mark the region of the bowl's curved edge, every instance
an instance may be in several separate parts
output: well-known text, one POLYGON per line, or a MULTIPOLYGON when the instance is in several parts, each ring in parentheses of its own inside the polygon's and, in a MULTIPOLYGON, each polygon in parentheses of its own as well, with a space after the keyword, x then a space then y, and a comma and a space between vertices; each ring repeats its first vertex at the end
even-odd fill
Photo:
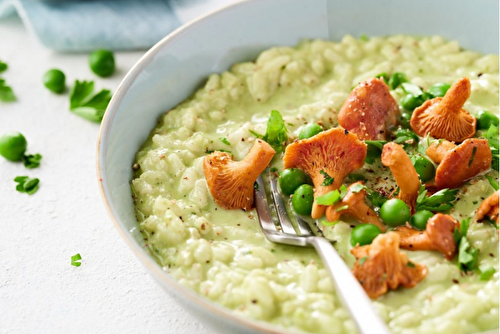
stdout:
POLYGON ((160 280, 173 289, 180 292, 198 307, 203 308, 223 318, 240 326, 249 328, 268 334, 303 333, 298 331, 281 330, 277 327, 255 320, 246 319, 233 313, 229 310, 210 301, 199 295, 190 289, 182 285, 172 278, 163 270, 153 258, 145 253, 135 241, 130 233, 121 225, 114 209, 110 201, 106 181, 104 156, 106 152, 106 143, 108 139, 108 134, 114 117, 118 110, 118 106, 131 86, 133 82, 154 57, 163 47, 167 43, 178 37, 185 32, 193 28, 198 24, 229 9, 247 5, 257 1, 266 1, 264 0, 239 0, 239 1, 225 6, 207 13, 189 22, 178 28, 161 40, 145 53, 129 71, 121 82, 115 93, 114 93, 102 120, 97 140, 96 159, 97 178, 100 192, 109 215, 115 227, 126 242, 150 273, 154 273, 153 277, 160 280))

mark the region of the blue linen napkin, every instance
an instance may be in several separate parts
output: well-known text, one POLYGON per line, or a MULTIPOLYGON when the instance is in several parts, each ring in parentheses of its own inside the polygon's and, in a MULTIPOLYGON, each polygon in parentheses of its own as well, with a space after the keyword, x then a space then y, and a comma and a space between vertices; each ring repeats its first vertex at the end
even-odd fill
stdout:
POLYGON ((137 49, 149 48, 180 25, 181 23, 173 12, 168 0, 82 0, 45 1, 37 0, 0 0, 0 25, 1 18, 12 14, 17 11, 27 28, 31 30, 45 46, 60 51, 89 51, 99 48, 105 48, 114 50, 137 49))

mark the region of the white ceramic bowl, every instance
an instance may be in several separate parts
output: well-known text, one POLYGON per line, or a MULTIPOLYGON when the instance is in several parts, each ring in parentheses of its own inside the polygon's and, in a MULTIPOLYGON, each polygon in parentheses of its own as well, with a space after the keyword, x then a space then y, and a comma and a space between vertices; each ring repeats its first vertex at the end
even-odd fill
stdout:
POLYGON ((229 311, 201 297, 178 283, 164 271, 159 266, 148 253, 142 237, 137 228, 129 184, 132 177, 132 165, 135 154, 147 138, 159 116, 189 96, 211 73, 224 71, 235 63, 254 59, 262 51, 275 45, 294 45, 304 38, 316 38, 338 40, 345 34, 373 36, 395 34, 432 35, 438 34, 450 39, 456 39, 463 47, 486 53, 498 53, 498 0, 478 0, 470 1, 448 0, 355 0, 254 0, 237 3, 187 24, 166 37, 145 54, 126 76, 110 103, 102 124, 98 147, 98 175, 104 200, 116 226, 135 253, 153 276, 162 286, 190 311, 195 313, 220 333, 286 333, 281 330, 265 323, 253 321, 236 316, 229 311))

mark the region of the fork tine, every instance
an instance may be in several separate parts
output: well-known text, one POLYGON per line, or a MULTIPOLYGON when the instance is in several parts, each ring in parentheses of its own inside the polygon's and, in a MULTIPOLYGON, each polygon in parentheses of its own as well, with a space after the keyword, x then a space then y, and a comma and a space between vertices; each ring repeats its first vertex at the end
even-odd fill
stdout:
POLYGON ((310 227, 309 223, 308 223, 298 216, 296 216, 297 224, 301 235, 305 236, 314 235, 314 234, 310 227))
POLYGON ((289 219, 285 204, 282 197, 278 191, 277 183, 277 179, 271 175, 270 177, 271 189, 271 193, 275 206, 279 222, 283 232, 289 234, 297 234, 290 220, 289 219))
POLYGON ((266 194, 263 180, 261 174, 257 180, 257 187, 254 192, 255 194, 255 203, 259 218, 260 224, 263 230, 268 231, 275 231, 276 229, 274 222, 272 218, 268 203, 266 194))

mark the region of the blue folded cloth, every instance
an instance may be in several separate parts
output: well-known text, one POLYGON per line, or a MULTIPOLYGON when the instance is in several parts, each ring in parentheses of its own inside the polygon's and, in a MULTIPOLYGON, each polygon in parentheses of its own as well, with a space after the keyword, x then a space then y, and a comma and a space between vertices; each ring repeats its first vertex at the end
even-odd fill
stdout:
POLYGON ((60 51, 89 51, 99 48, 105 48, 114 50, 137 49, 149 48, 181 24, 172 9, 168 0, 62 0, 57 1, 27 0, 0 0, 0 25, 1 18, 12 14, 16 11, 25 23, 26 27, 32 31, 45 46, 60 51))

